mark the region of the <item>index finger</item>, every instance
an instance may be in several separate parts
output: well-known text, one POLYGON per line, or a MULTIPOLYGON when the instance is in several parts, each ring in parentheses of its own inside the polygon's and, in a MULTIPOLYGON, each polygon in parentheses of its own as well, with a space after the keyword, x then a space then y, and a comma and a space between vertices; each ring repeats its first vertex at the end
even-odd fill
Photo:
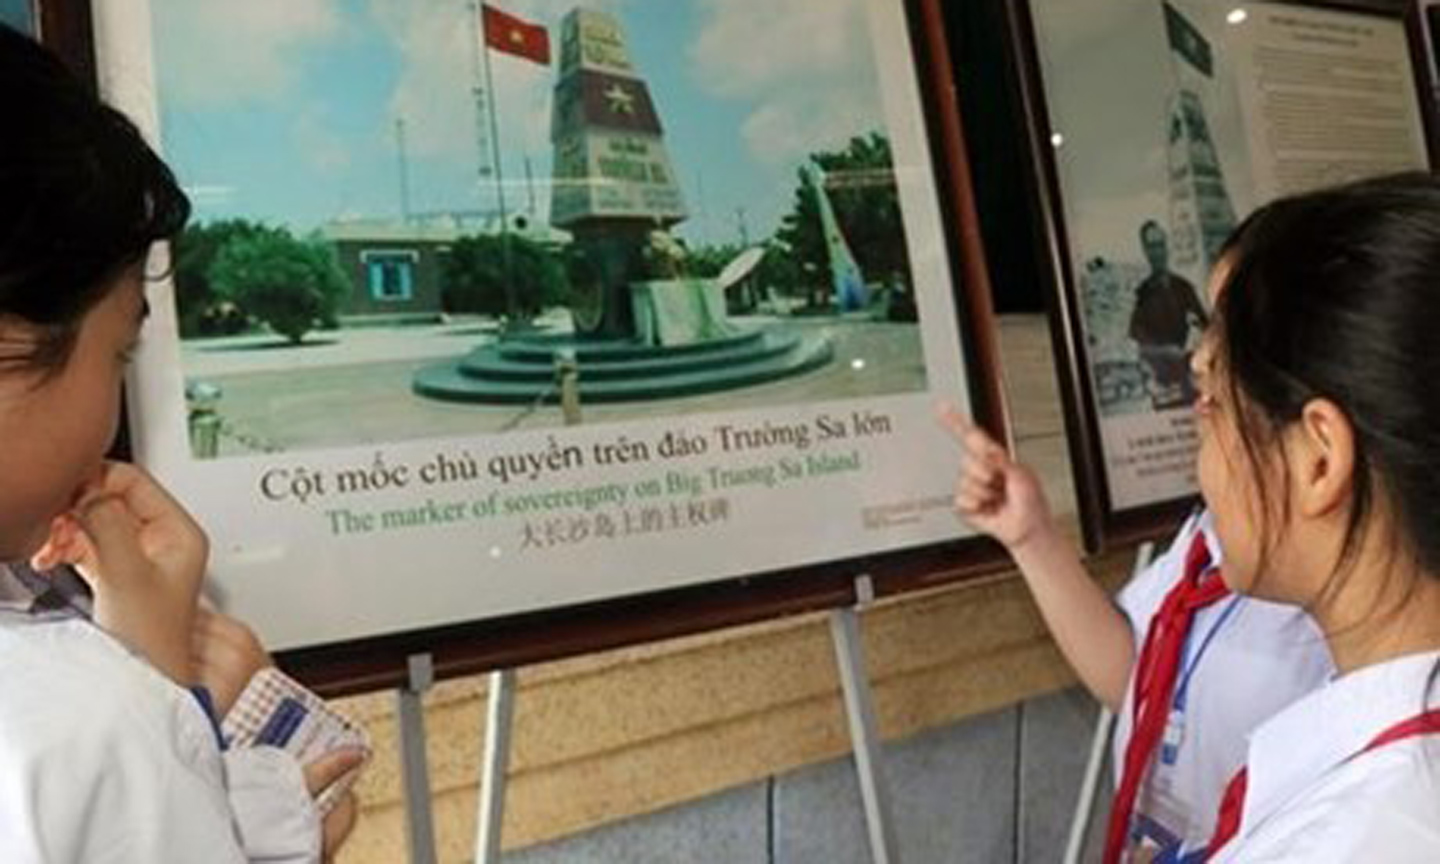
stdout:
POLYGON ((950 403, 941 403, 938 412, 938 418, 951 434, 953 438, 974 456, 982 458, 1002 458, 1006 455, 1004 449, 982 429, 950 403))

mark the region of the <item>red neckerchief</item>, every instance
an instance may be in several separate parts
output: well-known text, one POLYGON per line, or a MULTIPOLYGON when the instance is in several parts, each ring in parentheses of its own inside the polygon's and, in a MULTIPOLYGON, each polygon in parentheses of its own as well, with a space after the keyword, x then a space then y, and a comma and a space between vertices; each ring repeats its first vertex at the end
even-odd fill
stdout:
POLYGON ((1153 619, 1133 679, 1133 728, 1126 750, 1120 782, 1112 806, 1103 861, 1107 864, 1118 864, 1126 846, 1139 789, 1163 734, 1170 710, 1184 647, 1196 612, 1231 594, 1217 571, 1210 567, 1211 558, 1204 533, 1198 530, 1187 553, 1183 578, 1167 595, 1153 619))
MULTIPOLYGON (((1221 801, 1215 832, 1207 846, 1206 861, 1238 834, 1244 807, 1244 801, 1248 784, 1248 770, 1242 767, 1228 784, 1221 801)), ((1367 744, 1355 757, 1392 743, 1427 734, 1440 733, 1440 710, 1429 710, 1389 727, 1367 744)))

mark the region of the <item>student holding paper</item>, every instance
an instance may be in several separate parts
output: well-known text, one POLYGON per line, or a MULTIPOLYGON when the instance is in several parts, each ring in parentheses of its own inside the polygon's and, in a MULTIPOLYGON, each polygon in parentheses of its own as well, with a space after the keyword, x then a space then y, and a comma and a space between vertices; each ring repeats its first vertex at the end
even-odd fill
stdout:
POLYGON ((145 266, 151 245, 180 231, 189 207, 170 172, 126 119, 97 100, 55 58, 17 32, 0 26, 0 99, 7 116, 0 142, 0 562, 13 562, 0 570, 0 857, 8 864, 105 861, 117 864, 319 862, 343 837, 354 811, 337 808, 324 826, 312 796, 355 765, 361 754, 344 753, 303 768, 279 749, 255 748, 223 753, 203 701, 189 689, 198 683, 192 657, 198 593, 207 558, 207 538, 182 507, 140 469, 103 460, 117 427, 121 381, 146 313, 145 266), (73 565, 90 589, 71 583, 67 567, 52 581, 42 574, 63 564, 73 565))

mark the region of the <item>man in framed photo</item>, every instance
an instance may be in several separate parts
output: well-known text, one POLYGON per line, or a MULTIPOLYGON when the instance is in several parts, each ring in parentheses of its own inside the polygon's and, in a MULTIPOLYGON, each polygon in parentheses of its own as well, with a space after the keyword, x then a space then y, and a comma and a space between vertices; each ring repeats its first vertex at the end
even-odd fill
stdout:
POLYGON ((1130 321, 1129 336, 1137 343, 1142 367, 1147 371, 1148 387, 1154 409, 1161 410, 1182 406, 1194 400, 1194 392, 1189 373, 1189 360, 1192 331, 1202 330, 1207 324, 1208 316, 1193 285, 1169 268, 1168 234, 1158 221, 1151 219, 1142 224, 1139 235, 1142 248, 1151 272, 1137 287, 1136 300, 1130 321))

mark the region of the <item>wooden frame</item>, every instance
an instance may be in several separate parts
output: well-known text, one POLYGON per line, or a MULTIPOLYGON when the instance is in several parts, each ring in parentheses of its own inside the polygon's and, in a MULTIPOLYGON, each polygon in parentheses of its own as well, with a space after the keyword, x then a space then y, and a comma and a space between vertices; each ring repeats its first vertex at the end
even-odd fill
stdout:
MULTIPOLYGON (((1033 0, 1002 0, 1021 103, 1026 120, 1025 142, 1030 158, 1030 191, 1039 221, 1041 271, 1047 276, 1051 331, 1065 408, 1066 422, 1086 548, 1094 552, 1167 535, 1199 503, 1196 491, 1123 506, 1115 504, 1102 430, 1102 418, 1077 270, 1079 253, 1074 227, 1066 222, 1067 207, 1085 203, 1068 200, 1056 157, 1057 147, 1069 145, 1052 126, 1051 98, 1043 74, 1033 0)), ((1300 2, 1286 5, 1374 14, 1398 21, 1405 13, 1405 0, 1367 0, 1300 2)), ((1433 163, 1434 137, 1426 134, 1433 163)), ((1411 39, 1417 38, 1412 19, 1411 39)), ((1104 98, 1116 99, 1114 92, 1104 98)))
POLYGON ((1440 5, 1426 0, 1412 0, 1407 11, 1412 43, 1412 53, 1416 60, 1417 87, 1422 95, 1422 106, 1426 119, 1432 165, 1440 165, 1440 46, 1440 5))
MULTIPOLYGON (((437 626, 408 629, 281 651, 280 664, 316 688, 330 695, 399 685, 405 680, 407 656, 430 652, 441 677, 516 666, 799 613, 856 603, 856 577, 866 576, 880 597, 973 578, 1003 568, 1008 560, 1001 546, 985 538, 971 537, 807 565, 740 574, 688 586, 437 626)), ((996 332, 948 50, 939 0, 906 0, 905 16, 924 112, 913 119, 933 158, 932 177, 950 269, 959 285, 954 298, 972 413, 996 436, 1007 438, 996 332)), ((84 0, 43 0, 44 39, 80 70, 95 70, 89 3, 84 0)))

